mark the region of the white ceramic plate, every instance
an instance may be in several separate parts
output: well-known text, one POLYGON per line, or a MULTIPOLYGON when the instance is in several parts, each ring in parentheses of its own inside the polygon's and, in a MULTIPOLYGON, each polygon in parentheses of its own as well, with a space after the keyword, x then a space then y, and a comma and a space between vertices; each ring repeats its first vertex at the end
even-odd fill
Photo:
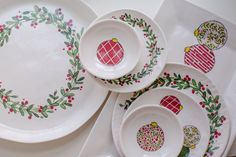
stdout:
POLYGON ((149 157, 176 157, 180 153, 182 146, 184 142, 184 136, 182 128, 179 121, 174 113, 164 107, 153 104, 147 104, 138 107, 131 111, 123 120, 121 127, 119 136, 120 144, 122 151, 126 157, 144 157, 142 156, 149 157))
POLYGON ((74 0, 69 3, 62 1, 51 0, 46 2, 25 0, 24 2, 11 0, 9 1, 1 1, 0 22, 0 61, 1 78, 0 91, 0 120, 0 137, 6 139, 21 142, 33 143, 51 140, 67 135, 78 128, 88 120, 97 110, 107 95, 107 91, 98 86, 88 75, 81 66, 78 54, 78 43, 83 30, 96 16, 92 10, 84 4, 79 1, 74 0))
POLYGON ((223 99, 220 97, 218 92, 210 80, 202 73, 190 67, 178 64, 167 64, 164 70, 160 76, 153 84, 146 88, 142 90, 133 93, 127 94, 120 94, 116 102, 113 114, 112 126, 113 138, 117 147, 119 152, 121 152, 119 148, 118 140, 117 136, 119 131, 120 125, 124 115, 127 110, 132 103, 134 101, 145 92, 155 88, 170 88, 175 90, 179 90, 193 99, 199 106, 203 106, 202 110, 209 120, 210 136, 209 142, 207 150, 205 154, 207 156, 221 156, 226 148, 230 133, 230 119, 227 107, 224 103, 223 99))
POLYGON ((166 45, 166 41, 163 33, 160 27, 148 17, 142 13, 134 10, 122 9, 124 10, 119 10, 111 12, 97 19, 96 21, 103 19, 111 18, 123 21, 129 24, 134 27, 138 34, 145 50, 142 52, 140 62, 139 60, 138 64, 132 72, 118 79, 111 80, 107 80, 96 78, 97 82, 106 88, 116 92, 132 92, 143 88, 149 85, 156 79, 163 69, 166 61, 167 56, 166 45))
POLYGON ((200 105, 187 95, 181 92, 182 91, 177 91, 173 89, 165 88, 158 88, 147 92, 142 95, 135 100, 125 113, 124 118, 131 112, 135 109, 140 106, 145 106, 145 104, 154 104, 163 106, 167 108, 177 115, 182 127, 186 132, 186 139, 182 150, 182 155, 189 156, 202 156, 204 155, 208 145, 210 135, 209 120, 202 110, 202 108, 200 105), (194 134, 191 130, 195 130, 194 134), (191 137, 188 136, 191 135, 191 137))

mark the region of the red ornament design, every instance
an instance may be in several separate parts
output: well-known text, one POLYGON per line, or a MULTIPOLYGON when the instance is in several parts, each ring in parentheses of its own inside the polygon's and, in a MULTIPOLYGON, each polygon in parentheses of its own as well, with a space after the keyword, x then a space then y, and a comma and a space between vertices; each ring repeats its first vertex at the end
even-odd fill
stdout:
POLYGON ((113 40, 108 40, 104 41, 98 46, 97 51, 97 57, 101 63, 108 65, 115 65, 119 63, 123 58, 124 54, 124 50, 122 46, 118 41, 116 38, 111 39, 113 40))
POLYGON ((183 107, 180 102, 178 98, 174 96, 170 95, 169 96, 165 96, 160 102, 161 105, 169 109, 177 115, 183 108, 183 107))
POLYGON ((157 123, 158 122, 151 122, 151 124, 148 124, 143 126, 138 130, 137 135, 137 142, 138 144, 143 150, 148 151, 156 151, 160 149, 163 145, 165 140, 164 133, 162 129, 157 123))
POLYGON ((207 72, 211 71, 215 64, 215 57, 213 53, 207 46, 198 44, 200 45, 195 45, 188 47, 185 48, 185 55, 184 60, 185 64, 190 65, 204 72, 205 73, 209 73, 207 72))

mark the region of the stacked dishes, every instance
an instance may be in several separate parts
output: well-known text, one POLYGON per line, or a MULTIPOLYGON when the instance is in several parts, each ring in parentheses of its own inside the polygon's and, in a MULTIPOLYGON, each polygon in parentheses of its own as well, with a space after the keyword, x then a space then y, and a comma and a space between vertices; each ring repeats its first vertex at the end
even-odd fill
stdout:
POLYGON ((86 31, 81 38, 80 47, 80 58, 84 67, 101 86, 112 91, 124 93, 127 92, 131 92, 139 90, 151 84, 156 79, 163 69, 166 62, 167 55, 166 52, 166 41, 164 35, 161 30, 160 27, 149 18, 143 14, 139 12, 131 10, 121 10, 114 13, 114 16, 106 15, 96 20, 86 31), (122 13, 122 16, 115 16, 115 14, 119 14, 122 13), (132 14, 127 14, 127 11, 132 14))
POLYGON ((216 152, 222 152, 227 143, 230 131, 229 115, 225 105, 211 81, 202 73, 194 69, 187 66, 176 64, 166 64, 167 55, 166 50, 166 41, 163 33, 158 25, 145 15, 139 12, 132 10, 123 9, 109 13, 95 20, 83 35, 80 44, 80 59, 85 69, 90 73, 91 77, 95 80, 103 87, 112 91, 121 93, 116 101, 113 114, 112 125, 112 133, 114 142, 120 155, 129 157, 138 156, 184 157, 191 156, 210 156, 216 152))

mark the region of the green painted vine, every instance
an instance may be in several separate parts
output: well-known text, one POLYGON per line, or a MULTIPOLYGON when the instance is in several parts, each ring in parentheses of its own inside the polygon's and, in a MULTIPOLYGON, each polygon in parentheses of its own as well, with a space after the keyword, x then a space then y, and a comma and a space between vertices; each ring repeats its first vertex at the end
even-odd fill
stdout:
POLYGON ((137 73, 124 75, 124 76, 117 79, 109 80, 101 79, 106 83, 113 84, 123 86, 124 84, 129 85, 136 83, 139 83, 141 79, 142 78, 148 75, 152 72, 154 67, 156 66, 158 61, 158 57, 161 53, 162 50, 164 50, 164 48, 161 48, 157 47, 157 37, 151 27, 151 25, 147 24, 144 19, 134 18, 129 14, 124 13, 126 14, 122 15, 119 17, 118 18, 113 16, 112 18, 117 19, 118 19, 127 23, 133 27, 137 27, 137 28, 142 30, 143 33, 146 40, 146 47, 148 50, 148 57, 150 57, 150 61, 149 62, 144 64, 143 69, 139 72, 137 73))
POLYGON ((79 54, 78 50, 79 44, 79 40, 83 32, 83 27, 78 34, 75 29, 72 28, 73 26, 72 20, 66 21, 64 19, 64 15, 60 8, 55 10, 52 14, 46 7, 42 7, 34 6, 34 9, 30 11, 24 11, 15 16, 13 16, 11 20, 5 22, 4 24, 0 25, 0 47, 7 43, 10 38, 10 36, 14 29, 19 29, 25 23, 30 23, 31 28, 37 28, 38 25, 42 23, 43 24, 53 25, 57 28, 59 33, 65 36, 66 41, 64 42, 66 47, 62 49, 69 57, 69 61, 72 67, 68 70, 67 79, 67 86, 54 91, 48 95, 47 102, 46 104, 42 105, 30 103, 25 99, 19 99, 17 95, 12 93, 14 91, 3 88, 3 84, 4 83, 0 82, 0 102, 4 107, 5 109, 9 109, 9 113, 19 113, 23 116, 28 116, 29 120, 33 117, 40 118, 47 118, 49 114, 55 112, 58 107, 62 109, 66 109, 72 106, 74 99, 75 91, 82 90, 83 86, 82 85, 85 78, 82 76, 78 76, 85 72, 82 66, 79 59, 79 54))
POLYGON ((207 85, 204 85, 200 82, 198 82, 194 79, 187 75, 183 77, 179 74, 173 73, 171 76, 170 74, 165 72, 164 76, 160 77, 153 82, 150 86, 142 90, 133 93, 132 97, 124 102, 124 104, 120 104, 120 106, 127 110, 134 100, 135 100, 141 95, 147 91, 159 87, 167 87, 174 88, 180 90, 184 90, 188 89, 192 90, 192 94, 197 94, 202 100, 199 104, 200 106, 206 110, 208 114, 207 115, 210 121, 210 136, 208 148, 204 156, 208 157, 213 155, 214 151, 218 149, 219 147, 214 145, 217 139, 221 134, 218 130, 226 119, 226 117, 222 115, 219 115, 219 111, 221 107, 221 103, 219 103, 219 98, 218 94, 217 96, 212 95, 212 94, 211 90, 207 88, 207 85))

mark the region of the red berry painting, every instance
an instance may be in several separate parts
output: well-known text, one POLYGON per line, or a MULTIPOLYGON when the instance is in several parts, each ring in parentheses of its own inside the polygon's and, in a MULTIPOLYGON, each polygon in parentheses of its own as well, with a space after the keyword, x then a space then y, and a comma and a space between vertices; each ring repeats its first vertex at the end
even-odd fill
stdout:
POLYGON ((171 95, 167 95, 169 96, 165 96, 160 102, 160 105, 165 107, 167 108, 176 114, 176 115, 180 113, 180 112, 183 108, 183 105, 182 107, 181 103, 177 97, 171 95))
POLYGON ((215 58, 214 54, 207 46, 203 45, 192 45, 194 46, 186 47, 185 50, 185 55, 184 60, 185 64, 190 65, 204 72, 205 73, 207 73, 212 70, 215 64, 215 58))
POLYGON ((112 40, 108 40, 104 41, 100 44, 99 45, 97 49, 97 57, 100 62, 107 65, 116 65, 121 62, 122 58, 123 60, 124 53, 124 49, 120 43, 119 43, 118 39, 114 38, 110 39, 112 40))
POLYGON ((211 71, 214 67, 215 63, 215 57, 214 52, 219 49, 223 47, 226 43, 228 37, 226 28, 223 24, 219 22, 214 20, 210 20, 203 23, 196 29, 194 31, 194 36, 196 37, 199 44, 197 45, 189 46, 185 47, 184 63, 188 65, 190 65, 197 69, 201 70, 202 72, 207 73, 211 71))
POLYGON ((137 135, 137 142, 138 144, 143 150, 148 151, 156 151, 160 149, 163 145, 165 140, 164 133, 162 129, 158 124, 157 122, 150 122, 152 123, 143 126, 138 130, 137 135))

